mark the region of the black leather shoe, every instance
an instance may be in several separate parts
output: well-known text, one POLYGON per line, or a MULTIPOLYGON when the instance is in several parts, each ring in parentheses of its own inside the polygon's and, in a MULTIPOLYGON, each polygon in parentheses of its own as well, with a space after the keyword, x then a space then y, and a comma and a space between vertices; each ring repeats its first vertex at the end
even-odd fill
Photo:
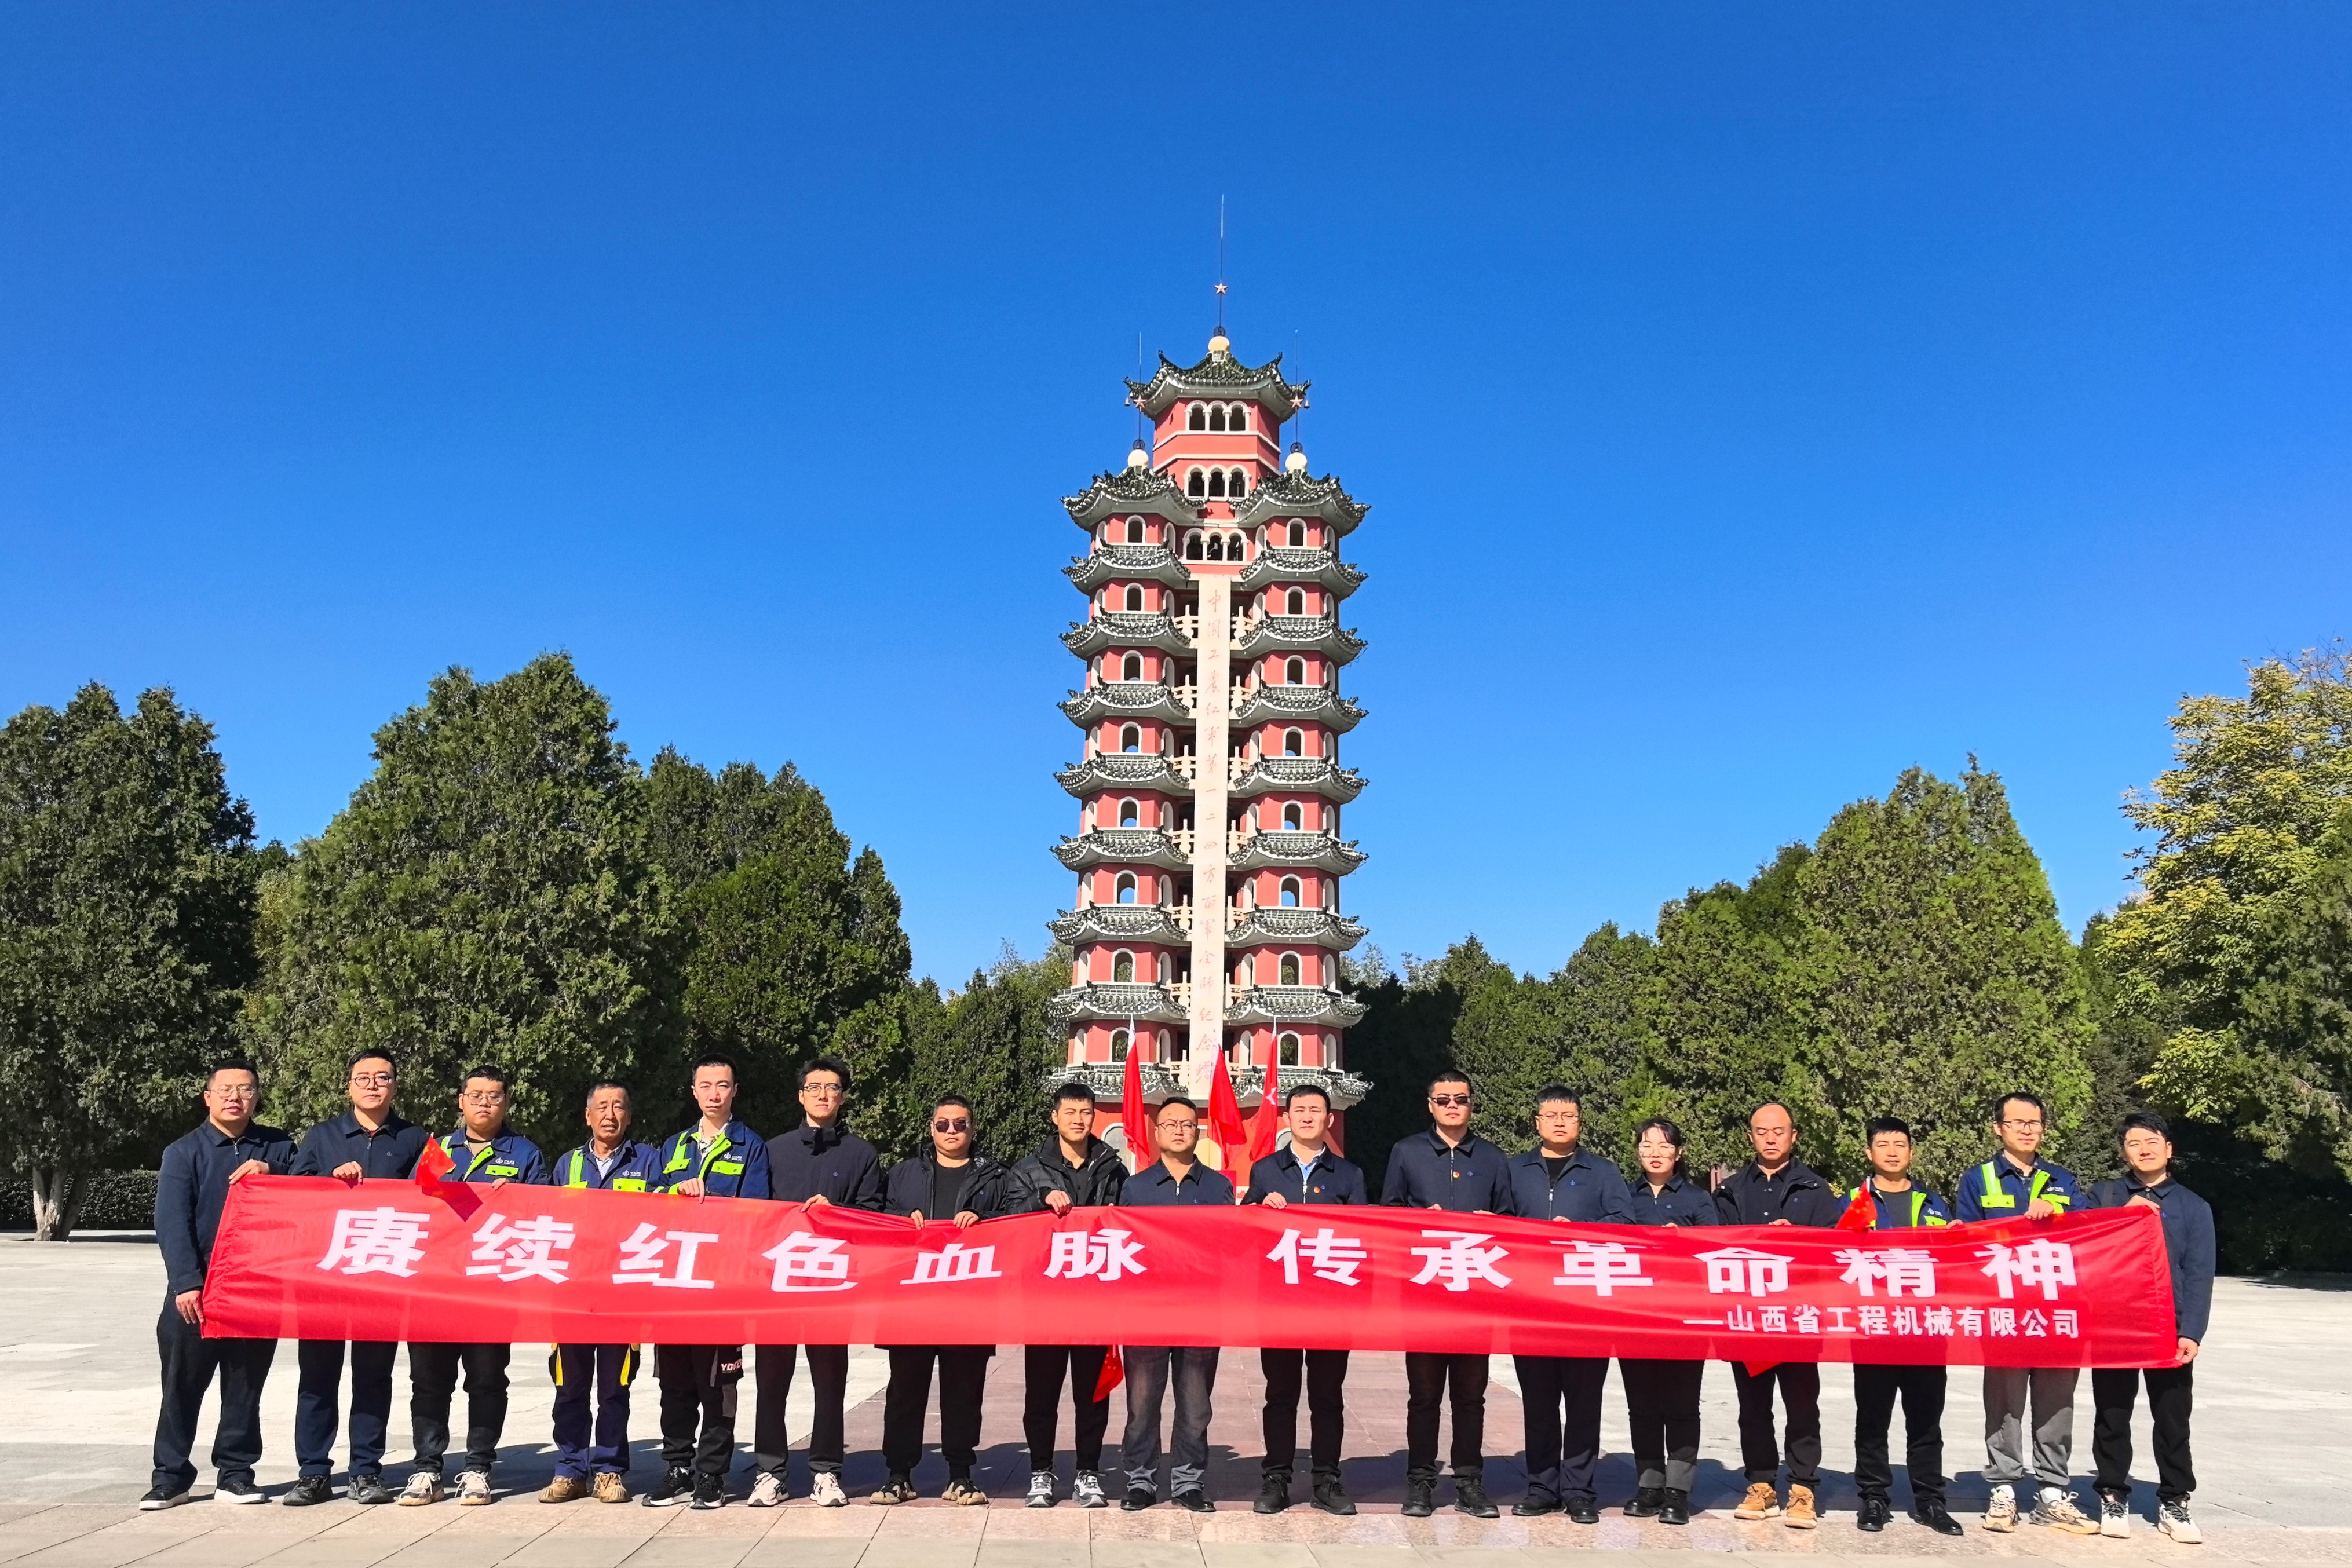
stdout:
POLYGON ((1539 1517, 1559 1511, 1561 1506, 1559 1499, 1548 1491, 1530 1490, 1519 1501, 1514 1504, 1511 1511, 1515 1517, 1539 1517))
POLYGON ((1356 1507, 1347 1494, 1339 1475, 1317 1475, 1313 1483, 1311 1505, 1318 1511, 1334 1516, 1351 1517, 1357 1512, 1356 1507))
POLYGON ((1866 1532, 1882 1532, 1891 1519, 1891 1507, 1885 1499, 1866 1496, 1860 1500, 1856 1519, 1857 1529, 1866 1532))
POLYGON ((1268 1473, 1263 1479, 1260 1492, 1254 1505, 1254 1512, 1263 1515, 1279 1514, 1291 1505, 1288 1476, 1278 1473, 1268 1473))
POLYGON ((1149 1487, 1135 1486, 1129 1489, 1120 1505, 1122 1511, 1140 1511, 1151 1508, 1157 1500, 1155 1491, 1149 1487))
POLYGON ((1672 1526, 1684 1526, 1689 1524, 1688 1492, 1682 1490, 1665 1488, 1661 1494, 1661 1501, 1657 1517, 1660 1523, 1672 1526))
POLYGON ((348 1493, 349 1500, 355 1504, 369 1506, 393 1503, 394 1496, 384 1485, 379 1473, 371 1473, 352 1477, 348 1493))
POLYGON ((1401 1509, 1402 1516, 1409 1518, 1428 1518, 1433 1513, 1435 1483, 1430 1479, 1408 1479, 1406 1499, 1401 1509))
POLYGON ((1654 1518, 1660 1513, 1664 1493, 1661 1488, 1639 1488, 1634 1497, 1623 1505, 1622 1511, 1627 1518, 1654 1518))
POLYGON ((1959 1536, 1965 1533, 1964 1528, 1953 1519, 1943 1504, 1939 1502, 1914 1506, 1909 1511, 1909 1517, 1913 1521, 1939 1534, 1947 1536, 1959 1536))
POLYGON ((1580 1525, 1598 1524, 1599 1514, 1594 1500, 1588 1496, 1568 1498, 1562 1504, 1563 1511, 1570 1521, 1580 1525))
POLYGON ((301 1476, 278 1500, 282 1506, 313 1506, 331 1500, 333 1494, 331 1478, 320 1475, 301 1476))
POLYGON ((1204 1513, 1215 1511, 1214 1502, 1207 1497, 1204 1490, 1196 1488, 1179 1490, 1174 1493, 1173 1500, 1178 1507, 1195 1513, 1204 1513))
POLYGON ((1499 1517, 1499 1509, 1487 1498, 1482 1479, 1475 1478, 1460 1478, 1455 1480, 1454 1507, 1456 1511, 1471 1517, 1491 1519, 1499 1517))

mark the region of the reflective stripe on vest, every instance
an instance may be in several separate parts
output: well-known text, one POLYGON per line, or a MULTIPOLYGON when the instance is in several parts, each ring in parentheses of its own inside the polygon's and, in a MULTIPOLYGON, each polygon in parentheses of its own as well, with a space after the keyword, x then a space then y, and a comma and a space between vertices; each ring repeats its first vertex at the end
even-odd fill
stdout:
MULTIPOLYGON (((2017 1206, 2015 1197, 2007 1192, 2002 1185, 1997 1161, 1988 1161, 1980 1167, 1982 1182, 1981 1206, 1987 1208, 2012 1208, 2017 1206)), ((2045 1189, 2051 1180, 2048 1171, 2037 1165, 2030 1175, 2027 1202, 2045 1200, 2045 1189)), ((2067 1201, 2063 1195, 2046 1197, 2055 1207, 2065 1208, 2067 1201)))
MULTIPOLYGON (((677 1146, 663 1170, 666 1176, 686 1168, 689 1156, 688 1150, 696 1146, 693 1132, 689 1131, 678 1135, 677 1146)), ((695 1179, 702 1179, 707 1176, 713 1162, 732 1145, 723 1132, 714 1137, 709 1146, 704 1150, 701 1164, 695 1179)), ((740 1174, 740 1162, 736 1162, 733 1174, 740 1174)))

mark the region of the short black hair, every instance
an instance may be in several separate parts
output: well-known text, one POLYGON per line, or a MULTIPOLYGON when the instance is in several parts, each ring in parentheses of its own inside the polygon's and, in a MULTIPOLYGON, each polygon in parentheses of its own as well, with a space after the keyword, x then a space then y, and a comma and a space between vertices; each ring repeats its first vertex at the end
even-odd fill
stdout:
POLYGON ((732 1058, 723 1053, 709 1052, 698 1057, 689 1069, 689 1082, 705 1067, 723 1067, 728 1071, 730 1080, 739 1083, 741 1080, 740 1071, 732 1058))
POLYGON ((461 1085, 478 1079, 496 1082, 503 1090, 511 1091, 511 1079, 507 1071, 498 1066, 488 1064, 479 1064, 466 1071, 461 1079, 461 1085))
POLYGON ((363 1048, 348 1056, 346 1066, 347 1077, 362 1061, 379 1060, 383 1061, 397 1074, 398 1063, 387 1050, 376 1048, 363 1048))
POLYGON ((1156 1124, 1160 1113, 1171 1105, 1180 1105, 1192 1113, 1197 1119, 1199 1113, 1199 1105, 1188 1096, 1181 1095, 1171 1095, 1153 1110, 1153 1119, 1156 1124))
POLYGON ((2120 1121, 2117 1134, 2119 1141, 2131 1130, 2146 1130, 2153 1133, 2169 1143, 2171 1139, 2168 1123, 2161 1114, 2148 1110, 2127 1113, 2120 1121))
POLYGON ((1995 1124, 2001 1122, 2008 1104, 2013 1102, 2021 1102, 2032 1104, 2046 1124, 2049 1118, 2048 1107, 2040 1096, 2029 1091, 2012 1090, 1998 1097, 1992 1103, 1990 1120, 1995 1124))
POLYGON ((935 1115, 938 1110, 950 1106, 957 1107, 965 1111, 968 1116, 971 1115, 972 1108, 969 1100, 958 1093, 949 1092, 933 1097, 931 1113, 935 1115))
POLYGON ((252 1075, 257 1087, 260 1082, 260 1075, 257 1067, 250 1059, 243 1056, 228 1056, 215 1060, 208 1069, 205 1085, 208 1090, 214 1079, 225 1071, 244 1071, 252 1075))
POLYGON ((1745 1124, 1751 1126, 1759 1114, 1766 1108, 1780 1108, 1789 1118, 1792 1127, 1797 1124, 1793 1110, 1785 1101, 1776 1098, 1769 1098, 1754 1105, 1745 1119, 1745 1124))
POLYGON ((584 1099, 592 1103, 599 1092, 609 1089, 619 1090, 633 1102, 634 1096, 628 1085, 612 1078, 598 1078, 588 1086, 584 1099))
POLYGON ((833 1055, 822 1055, 803 1065, 798 1071, 795 1081, 795 1091, 805 1089, 812 1072, 827 1071, 836 1076, 845 1093, 852 1085, 852 1075, 848 1063, 840 1057, 833 1055))
POLYGON ((1312 1096, 1321 1100, 1328 1111, 1330 1103, 1328 1093, 1321 1085, 1313 1083, 1301 1083, 1290 1089, 1285 1096, 1283 1103, 1286 1111, 1291 1102, 1303 1095, 1312 1096))
POLYGON ((1534 1104, 1538 1108, 1548 1103, 1563 1102, 1575 1105, 1580 1111, 1580 1095, 1567 1083, 1557 1080, 1545 1083, 1534 1096, 1534 1104))
POLYGON ((1915 1141, 1910 1124, 1898 1117, 1882 1116, 1869 1119, 1864 1124, 1865 1145, 1874 1142, 1880 1134, 1900 1134, 1908 1142, 1915 1141))
POLYGON ((1436 1072, 1430 1080, 1426 1092, 1433 1092, 1442 1084, 1459 1082, 1465 1090, 1475 1093, 1475 1086, 1467 1075, 1458 1070, 1447 1069, 1436 1072))
POLYGON ((1075 1080, 1065 1080, 1056 1086, 1051 1102, 1056 1110, 1063 1103, 1082 1100, 1090 1105, 1097 1103, 1097 1098, 1094 1091, 1085 1082, 1075 1080))

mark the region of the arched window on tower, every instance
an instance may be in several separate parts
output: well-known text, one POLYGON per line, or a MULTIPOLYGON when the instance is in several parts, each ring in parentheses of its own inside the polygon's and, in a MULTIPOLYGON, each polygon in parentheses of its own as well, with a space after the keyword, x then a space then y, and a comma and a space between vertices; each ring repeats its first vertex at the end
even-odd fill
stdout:
POLYGON ((1286 615, 1299 616, 1306 614, 1306 600, 1303 591, 1294 588, 1287 591, 1286 601, 1286 615))
POLYGON ((1232 409, 1229 417, 1229 429, 1237 432, 1245 431, 1249 428, 1246 413, 1246 405, 1237 405, 1232 409))
POLYGON ((1285 1032, 1278 1037, 1278 1062, 1281 1067, 1297 1067, 1300 1065, 1299 1054, 1300 1047, 1299 1038, 1296 1033, 1285 1032))
POLYGON ((1283 755, 1289 757, 1298 757, 1303 755, 1303 732, 1296 727, 1285 730, 1283 742, 1284 747, 1283 755))
POLYGON ((1127 725, 1120 731, 1120 750, 1126 753, 1139 753, 1141 749, 1141 730, 1138 725, 1127 725))
POLYGON ((1226 494, 1226 482, 1223 471, 1218 470, 1210 470, 1207 481, 1207 497, 1212 498, 1223 498, 1226 494))
POLYGON ((1130 1041, 1128 1030, 1113 1030, 1110 1039, 1110 1060, 1115 1063, 1124 1063, 1129 1049, 1130 1041))
POLYGON ((1299 957, 1295 954, 1283 954, 1279 961, 1278 969, 1278 983, 1285 986, 1296 986, 1301 984, 1301 972, 1299 957))
POLYGON ((1127 526, 1127 543, 1133 545, 1140 545, 1147 542, 1146 525, 1140 517, 1129 517, 1127 526))
POLYGON ((1202 470, 1196 468, 1190 472, 1187 483, 1187 495, 1193 499, 1204 498, 1208 495, 1206 476, 1202 470))
POLYGON ((1207 423, 1209 431, 1221 433, 1226 430, 1226 422, 1224 411, 1222 406, 1213 406, 1209 411, 1207 423))
POLYGON ((1115 902, 1123 904, 1131 904, 1138 902, 1138 883, 1136 876, 1130 873, 1120 873, 1115 882, 1115 902))
POLYGON ((1114 983, 1133 983, 1135 976, 1135 960, 1131 952, 1121 950, 1113 955, 1111 978, 1114 983))
POLYGON ((1207 427, 1205 404, 1193 403, 1189 410, 1187 428, 1191 431, 1197 432, 1205 431, 1207 427))
POLYGON ((1284 805, 1282 815, 1283 829, 1289 831, 1299 831, 1302 826, 1302 807, 1297 803, 1294 802, 1284 805))
POLYGON ((1194 531, 1188 535, 1185 541, 1184 551, 1185 559, 1192 560, 1203 559, 1203 545, 1202 537, 1200 532, 1194 531))
POLYGON ((1238 498, 1245 495, 1247 491, 1247 478, 1245 471, 1241 469, 1235 469, 1231 472, 1228 483, 1228 492, 1231 497, 1238 498))
POLYGON ((1294 656, 1288 659, 1285 665, 1285 680, 1287 685, 1297 685, 1306 684, 1305 665, 1303 658, 1294 656))
POLYGON ((1303 522, 1294 519, 1288 526, 1288 545, 1293 548, 1304 548, 1307 542, 1306 528, 1303 522))
POLYGON ((1120 677, 1123 681, 1137 682, 1144 679, 1143 662, 1140 653, 1128 653, 1122 662, 1120 677))
POLYGON ((1301 883, 1299 879, 1294 876, 1283 878, 1279 885, 1279 906, 1284 907, 1299 907, 1301 901, 1301 883))

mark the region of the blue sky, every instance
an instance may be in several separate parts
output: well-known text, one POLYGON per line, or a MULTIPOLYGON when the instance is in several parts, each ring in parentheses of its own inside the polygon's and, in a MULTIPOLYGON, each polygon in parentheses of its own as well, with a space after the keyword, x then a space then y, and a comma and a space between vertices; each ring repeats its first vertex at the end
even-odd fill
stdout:
POLYGON ((490 676, 560 647, 610 696, 633 749, 801 765, 898 882, 920 968, 952 981, 1012 939, 1033 954, 1070 886, 1046 849, 1075 818, 1049 776, 1077 747, 1054 705, 1079 673, 1055 636, 1083 607, 1057 570, 1082 542, 1057 501, 1124 456, 1136 340, 1190 361, 1209 332, 1217 199, 1229 198, 1234 341, 1314 381, 1307 449, 1374 509, 1349 552, 1371 575, 1347 618, 1371 642, 1349 687, 1371 713, 1345 753, 1373 781, 1347 826, 1372 857, 1348 894, 1386 951, 1431 953, 1472 929, 1522 967, 1550 969, 1601 919, 1646 927, 1662 900, 1751 867, 1915 763, 1950 775, 1971 751, 2003 775, 2073 925, 2124 893, 2122 792, 2163 767, 2177 696, 2239 685, 2242 663, 2351 632, 2352 10, 2318 5, 1771 5, 1548 7, 55 6, 10 10, 0 100, 0 711, 65 699, 80 682, 171 686, 211 720, 268 836, 316 833, 369 770, 369 734, 452 663, 490 676))

